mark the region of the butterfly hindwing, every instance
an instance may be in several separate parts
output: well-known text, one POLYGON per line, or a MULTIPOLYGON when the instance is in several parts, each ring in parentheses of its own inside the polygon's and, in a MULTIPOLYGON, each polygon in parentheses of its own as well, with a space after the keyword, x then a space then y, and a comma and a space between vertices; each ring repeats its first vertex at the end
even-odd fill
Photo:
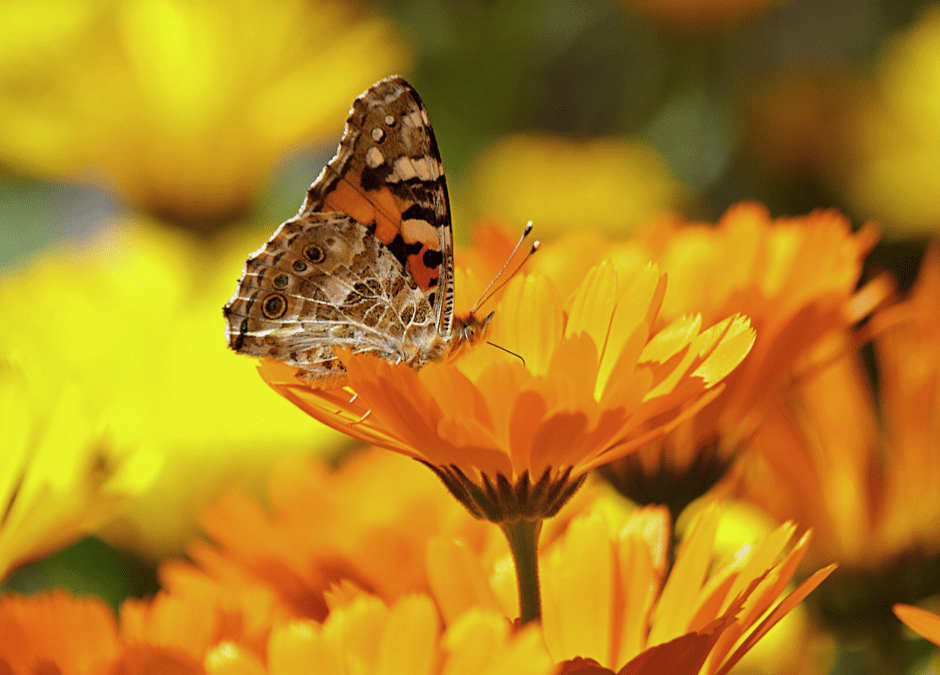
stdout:
POLYGON ((450 332, 453 312, 453 247, 451 221, 446 181, 437 142, 425 107, 418 93, 401 77, 391 77, 377 83, 354 102, 336 155, 328 164, 309 190, 300 214, 329 211, 343 212, 366 226, 400 262, 426 296, 435 313, 438 329, 443 335, 450 332))
POLYGON ((333 351, 336 347, 374 354, 390 360, 398 360, 407 349, 406 333, 410 342, 432 340, 436 330, 434 314, 424 295, 387 248, 359 222, 338 213, 314 213, 285 222, 259 251, 249 257, 236 294, 226 306, 229 344, 239 352, 276 359, 301 368, 308 378, 325 382, 340 379, 345 373, 333 351))

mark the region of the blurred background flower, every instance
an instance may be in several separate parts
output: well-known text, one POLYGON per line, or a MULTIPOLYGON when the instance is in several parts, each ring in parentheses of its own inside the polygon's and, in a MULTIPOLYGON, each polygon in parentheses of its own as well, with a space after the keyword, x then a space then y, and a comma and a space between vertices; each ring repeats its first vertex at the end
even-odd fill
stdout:
MULTIPOLYGON (((337 434, 313 425, 265 388, 251 363, 224 349, 224 324, 220 308, 240 270, 244 241, 229 246, 204 240, 142 220, 115 222, 84 245, 64 245, 46 253, 22 271, 0 278, 0 353, 14 355, 35 366, 28 373, 29 385, 40 389, 35 404, 53 409, 57 400, 43 392, 65 386, 79 391, 86 409, 78 419, 85 427, 105 413, 119 415, 124 442, 133 444, 160 458, 162 466, 158 478, 135 499, 122 504, 121 518, 109 526, 108 539, 151 558, 179 550, 195 531, 197 514, 220 490, 236 485, 257 495, 273 463, 285 453, 303 451, 326 456, 341 444, 337 434)), ((71 443, 79 443, 81 426, 76 423, 71 443)))
POLYGON ((469 179, 471 195, 467 208, 512 227, 530 221, 537 223, 539 237, 559 237, 569 232, 576 223, 585 223, 592 230, 614 234, 632 232, 641 224, 680 203, 683 191, 656 151, 647 145, 618 138, 601 138, 577 142, 560 137, 520 136, 507 137, 482 150, 474 160, 469 179), (545 185, 554 185, 554 189, 546 190, 545 185))
POLYGON ((871 322, 877 331, 873 346, 879 395, 873 394, 862 359, 851 340, 836 338, 821 346, 833 361, 829 367, 807 377, 785 397, 753 439, 744 483, 747 497, 778 518, 792 518, 814 528, 818 536, 809 554, 813 561, 838 561, 840 568, 817 600, 818 615, 830 629, 859 642, 868 669, 904 670, 905 654, 900 627, 890 610, 893 604, 920 602, 940 594, 940 425, 940 249, 930 249, 910 298, 877 314, 871 322))
POLYGON ((142 672, 158 672, 157 663, 173 663, 180 672, 233 672, 308 672, 312 663, 334 673, 346 662, 374 664, 370 671, 436 673, 463 672, 558 673, 553 664, 568 662, 572 673, 592 662, 617 670, 627 663, 677 675, 726 672, 832 571, 824 568, 790 593, 786 589, 809 540, 806 535, 793 542, 796 526, 787 523, 743 546, 720 552, 716 545, 720 511, 712 504, 685 531, 673 565, 671 524, 664 509, 637 509, 596 481, 572 505, 573 517, 549 524, 542 553, 546 574, 546 616, 544 625, 519 630, 509 621, 518 614, 508 548, 492 528, 468 516, 423 466, 387 452, 366 451, 329 473, 313 458, 288 458, 274 473, 271 511, 236 494, 225 497, 207 516, 212 541, 192 550, 194 562, 169 560, 162 568, 164 588, 154 599, 125 601, 117 618, 102 602, 58 592, 27 597, 11 594, 0 598, 0 665, 15 673, 30 673, 44 659, 67 671, 91 663, 107 673, 112 663, 141 663, 142 672), (310 519, 311 508, 327 517, 310 519), (712 568, 716 553, 725 558, 712 568))
POLYGON ((234 4, 221 0, 129 0, 122 2, 79 0, 73 3, 13 1, 4 5, 7 21, 0 44, 6 67, 0 73, 0 159, 13 170, 42 178, 89 182, 112 191, 136 208, 179 222, 205 227, 243 215, 253 207, 285 153, 321 136, 338 132, 351 100, 361 91, 363 85, 405 65, 405 55, 391 24, 336 0, 283 0, 272 4, 250 0, 234 4), (51 46, 47 36, 39 39, 45 58, 35 58, 31 34, 43 31, 48 16, 62 34, 60 44, 51 46), (343 49, 325 49, 324 43, 344 42, 343 49))
POLYGON ((159 467, 159 457, 144 450, 135 440, 126 438, 129 429, 121 427, 120 413, 114 410, 90 405, 83 390, 74 384, 55 380, 47 383, 37 376, 36 367, 24 366, 20 357, 14 361, 0 360, 0 503, 3 515, 0 521, 0 580, 5 579, 17 567, 51 553, 94 531, 115 518, 121 507, 150 486, 159 467))

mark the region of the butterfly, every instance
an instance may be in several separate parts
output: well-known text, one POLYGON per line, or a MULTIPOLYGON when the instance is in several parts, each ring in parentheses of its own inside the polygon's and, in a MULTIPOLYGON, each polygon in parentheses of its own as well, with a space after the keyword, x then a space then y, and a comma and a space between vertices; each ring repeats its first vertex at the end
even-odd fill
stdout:
POLYGON ((347 382, 345 367, 333 352, 337 347, 417 367, 447 358, 462 347, 481 341, 492 314, 484 318, 454 316, 454 260, 451 218, 446 181, 437 142, 425 106, 415 89, 402 78, 394 75, 373 85, 354 101, 337 152, 311 186, 297 215, 281 225, 266 243, 247 260, 235 294, 224 307, 228 345, 237 352, 282 361, 297 368, 300 377, 322 388, 340 386, 347 382))

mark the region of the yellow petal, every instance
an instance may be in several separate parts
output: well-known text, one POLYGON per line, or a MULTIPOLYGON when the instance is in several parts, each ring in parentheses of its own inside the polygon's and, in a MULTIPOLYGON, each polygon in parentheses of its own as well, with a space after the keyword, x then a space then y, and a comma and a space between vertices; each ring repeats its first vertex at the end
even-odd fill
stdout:
POLYGON ((614 596, 611 546, 607 523, 602 517, 596 515, 577 519, 571 524, 564 539, 542 558, 543 618, 543 630, 549 650, 556 661, 571 659, 577 656, 594 659, 606 667, 611 667, 614 596))
MULTIPOLYGON (((737 316, 733 320, 719 343, 693 373, 694 376, 701 377, 709 387, 723 379, 738 366, 754 345, 756 334, 747 317, 737 316)), ((720 333, 721 324, 717 324, 702 334, 720 333)))
POLYGON ((320 625, 310 621, 293 621, 273 629, 268 644, 268 667, 269 675, 295 675, 310 670, 314 672, 331 673, 342 673, 341 658, 342 654, 339 650, 333 649, 324 641, 320 625))
POLYGON ((676 557, 676 561, 667 580, 655 613, 648 641, 649 646, 666 642, 679 636, 686 632, 694 610, 694 604, 710 566, 719 513, 716 504, 710 504, 697 518, 684 539, 676 557))
POLYGON ((450 625, 463 613, 474 607, 500 611, 501 607, 491 587, 478 555, 461 542, 450 539, 437 538, 429 541, 427 550, 428 582, 446 623, 450 625))

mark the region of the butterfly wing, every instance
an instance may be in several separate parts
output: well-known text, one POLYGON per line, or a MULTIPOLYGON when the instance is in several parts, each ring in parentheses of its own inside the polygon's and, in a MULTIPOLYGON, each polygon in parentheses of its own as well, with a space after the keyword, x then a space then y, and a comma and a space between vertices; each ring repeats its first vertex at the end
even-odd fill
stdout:
POLYGON ((433 311, 437 328, 441 335, 450 334, 453 315, 453 240, 447 187, 437 142, 425 106, 414 88, 400 77, 390 77, 375 84, 354 102, 336 155, 327 165, 309 190, 299 215, 330 211, 343 212, 367 227, 401 264, 424 294, 433 311))
POLYGON ((248 258, 235 295, 224 308, 229 345, 238 352, 279 360, 300 368, 304 377, 326 385, 343 384, 346 370, 333 353, 334 347, 347 348, 357 353, 370 353, 392 361, 411 361, 419 350, 431 347, 436 336, 435 316, 423 292, 404 271, 396 257, 358 221, 338 213, 315 213, 285 222, 259 251, 248 258))

